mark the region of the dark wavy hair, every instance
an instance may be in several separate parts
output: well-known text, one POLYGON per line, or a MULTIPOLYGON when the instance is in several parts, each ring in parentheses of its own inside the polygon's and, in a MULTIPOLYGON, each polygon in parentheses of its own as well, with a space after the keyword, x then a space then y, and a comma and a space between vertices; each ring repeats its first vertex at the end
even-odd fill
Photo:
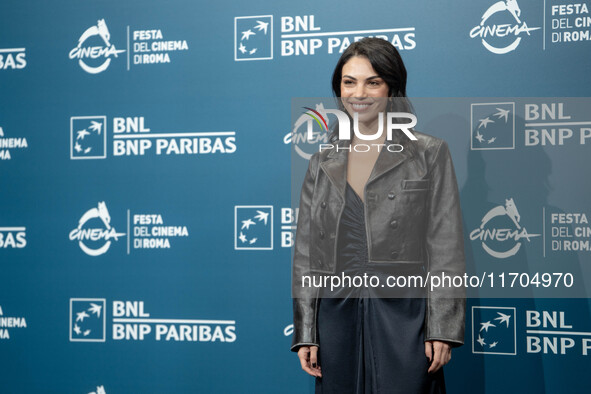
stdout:
MULTIPOLYGON (((342 70, 345 64, 353 57, 358 56, 362 56, 368 59, 373 68, 380 77, 385 81, 389 88, 389 98, 398 98, 390 102, 388 106, 388 111, 398 110, 396 111, 414 112, 411 104, 406 95, 407 73, 406 68, 398 51, 390 42, 380 38, 370 37, 366 37, 350 45, 343 53, 337 63, 332 76, 332 90, 340 109, 345 110, 340 100, 341 94, 341 90, 342 70)), ((329 140, 333 143, 338 141, 338 126, 330 133, 329 140)))

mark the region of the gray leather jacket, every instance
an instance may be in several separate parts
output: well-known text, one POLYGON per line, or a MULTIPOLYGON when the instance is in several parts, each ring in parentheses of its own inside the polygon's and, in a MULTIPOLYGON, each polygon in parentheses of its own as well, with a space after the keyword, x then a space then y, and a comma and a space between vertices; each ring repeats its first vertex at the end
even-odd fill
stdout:
MULTIPOLYGON (((421 265, 431 275, 463 275, 465 271, 464 247, 460 201, 455 173, 447 143, 435 137, 413 131, 418 141, 398 142, 404 146, 403 152, 394 153, 382 148, 364 190, 364 200, 369 262, 374 263, 394 263, 421 265)), ((350 141, 338 141, 339 150, 334 148, 315 153, 310 160, 301 191, 292 270, 292 288, 294 315, 294 330, 291 350, 296 352, 301 345, 321 346, 318 340, 316 323, 319 288, 302 287, 302 275, 331 274, 336 272, 336 252, 339 220, 344 207, 346 184, 347 151, 340 148, 350 146, 350 141)), ((443 340, 455 347, 464 343, 465 314, 465 289, 439 288, 427 293, 424 340, 443 340)), ((394 144, 393 140, 384 144, 394 144)))

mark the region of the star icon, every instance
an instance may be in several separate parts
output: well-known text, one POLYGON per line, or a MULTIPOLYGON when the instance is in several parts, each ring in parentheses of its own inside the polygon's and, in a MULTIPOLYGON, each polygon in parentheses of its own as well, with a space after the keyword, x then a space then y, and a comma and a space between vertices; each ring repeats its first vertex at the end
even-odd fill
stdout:
POLYGON ((482 323, 480 323, 482 327, 481 327, 480 331, 485 330, 487 333, 489 327, 497 327, 489 321, 488 322, 482 323))
POLYGON ((256 224, 253 220, 249 218, 249 219, 242 221, 242 225, 241 229, 245 229, 243 228, 249 229, 250 225, 252 225, 256 224))
POLYGON ((482 338, 479 334, 477 342, 482 346, 484 346, 486 344, 484 340, 484 338, 482 338))
POLYGON ((100 136, 101 133, 102 125, 102 123, 94 121, 91 121, 91 126, 88 128, 90 129, 97 132, 100 136))
POLYGON ((508 117, 510 110, 506 110, 499 108, 495 108, 500 112, 495 113, 494 115, 498 117, 499 119, 504 118, 505 118, 506 123, 508 121, 508 117))
POLYGON ((242 36, 241 41, 245 39, 248 40, 250 36, 257 34, 255 33, 250 29, 242 32, 242 36))
POLYGON ((77 136, 76 140, 82 139, 83 140, 85 136, 90 135, 90 133, 85 129, 77 131, 77 136))
POLYGON ((479 131, 478 130, 475 137, 481 144, 484 140, 484 138, 482 134, 481 135, 479 131))
POLYGON ((264 31, 265 36, 267 34, 267 30, 269 23, 267 22, 257 21, 258 24, 254 27, 256 28, 260 31, 264 31))
POLYGON ((488 124, 489 123, 493 123, 495 122, 488 117, 487 117, 483 119, 479 119, 480 124, 479 124, 478 128, 482 127, 486 128, 488 124))
POLYGON ((497 312, 498 315, 501 315, 493 320, 499 320, 499 323, 501 323, 505 322, 508 328, 509 326, 511 315, 503 314, 504 313, 497 312))
POLYGON ((269 212, 265 212, 258 210, 257 209, 257 214, 254 219, 258 219, 260 221, 264 221, 264 224, 267 225, 267 221, 269 214, 269 212))
POLYGON ((90 312, 93 313, 95 313, 100 319, 100 315, 102 307, 101 305, 93 304, 95 303, 90 303, 91 307, 89 309, 90 312))
POLYGON ((83 319, 90 316, 85 312, 87 311, 84 311, 76 313, 77 317, 76 318, 76 322, 85 320, 83 319))

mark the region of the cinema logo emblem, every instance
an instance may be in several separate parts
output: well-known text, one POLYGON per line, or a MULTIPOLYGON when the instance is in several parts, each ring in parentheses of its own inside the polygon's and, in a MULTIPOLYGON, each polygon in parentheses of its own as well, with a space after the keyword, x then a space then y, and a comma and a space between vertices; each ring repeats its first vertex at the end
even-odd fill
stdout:
POLYGON ((326 114, 323 103, 315 104, 315 110, 309 109, 307 113, 300 114, 294 123, 293 129, 284 136, 284 144, 292 144, 295 151, 299 156, 306 160, 310 160, 314 152, 314 148, 319 144, 324 144, 328 143, 328 128, 330 121, 326 114), (319 114, 319 116, 312 117, 311 112, 319 114), (316 123, 319 127, 320 131, 315 127, 316 123), (322 117, 322 122, 318 119, 322 117))
POLYGON ((77 241, 80 248, 89 256, 98 256, 106 253, 109 249, 113 240, 117 241, 121 237, 127 235, 124 233, 118 233, 110 224, 111 218, 107 208, 105 202, 99 202, 97 208, 92 208, 85 212, 79 221, 78 227, 72 230, 69 235, 69 239, 73 241, 77 241), (103 225, 100 227, 90 227, 92 223, 96 223, 99 218, 98 223, 103 225), (91 222, 87 228, 86 225, 89 222, 91 222))
POLYGON ((96 391, 94 391, 87 394, 106 394, 106 393, 105 389, 103 385, 99 386, 97 386, 96 391))
POLYGON ((125 50, 117 50, 114 44, 110 43, 110 33, 104 19, 99 19, 96 26, 92 26, 85 30, 83 34, 79 38, 77 46, 72 49, 69 54, 69 59, 78 59, 78 63, 83 70, 91 74, 96 74, 105 71, 109 66, 113 57, 117 58, 119 54, 125 52, 125 50), (92 46, 84 44, 88 41, 93 43, 96 42, 95 36, 98 36, 104 45, 96 45, 92 46))
POLYGON ((522 227, 520 223, 520 216, 516 206, 512 198, 505 200, 505 206, 500 205, 493 208, 483 216, 479 227, 473 230, 470 234, 470 240, 474 241, 479 240, 483 249, 491 256, 500 259, 507 258, 516 254, 520 249, 522 245, 522 238, 530 242, 530 238, 540 236, 540 234, 530 234, 525 227, 522 227), (492 224, 493 219, 504 216, 508 216, 515 228, 507 228, 497 227, 492 224), (507 242, 513 244, 509 249, 501 250, 496 250, 492 245, 493 243, 497 247, 507 242))
POLYGON ((525 21, 520 20, 521 10, 516 0, 507 0, 505 1, 499 1, 490 6, 482 15, 480 24, 472 28, 470 32, 470 38, 480 37, 483 46, 492 53, 499 54, 504 54, 513 51, 517 48, 521 41, 520 35, 527 34, 529 37, 531 31, 539 30, 541 27, 528 27, 525 21), (498 13, 502 17, 508 13, 514 19, 514 23, 497 24, 489 23, 489 19, 498 20, 498 13), (496 46, 501 41, 509 40, 510 42, 502 46, 496 46), (511 36, 515 37, 511 42, 511 36), (495 42, 494 46, 491 42, 495 42))

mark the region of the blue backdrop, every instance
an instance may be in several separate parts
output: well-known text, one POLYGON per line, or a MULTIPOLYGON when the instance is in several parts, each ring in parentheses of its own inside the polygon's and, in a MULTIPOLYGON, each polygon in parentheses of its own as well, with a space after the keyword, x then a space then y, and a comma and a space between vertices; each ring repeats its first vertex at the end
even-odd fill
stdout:
POLYGON ((291 241, 295 232, 291 172, 292 97, 330 97, 330 76, 339 56, 349 43, 364 36, 383 36, 399 49, 409 72, 408 93, 410 97, 466 97, 420 123, 418 129, 449 141, 461 192, 469 271, 560 272, 572 274, 578 291, 540 299, 534 285, 514 298, 469 298, 464 346, 456 350, 445 372, 450 393, 585 393, 591 346, 591 309, 584 289, 589 281, 589 197, 589 104, 571 99, 588 95, 591 82, 589 2, 569 3, 548 0, 431 2, 374 1, 367 5, 352 1, 294 2, 252 1, 150 1, 41 2, 8 0, 0 3, 0 393, 313 392, 313 380, 301 370, 296 355, 289 352, 292 318, 290 280, 291 241), (484 223, 485 214, 511 200, 521 216, 516 223, 504 216, 484 223), (510 324, 499 325, 481 340, 480 323, 494 319, 500 313, 511 315, 510 324), (478 228, 491 232, 509 229, 510 237, 478 238, 478 228), (481 126, 482 117, 490 117, 497 125, 481 126), (515 236, 516 229, 534 235, 529 238, 515 236), (496 115, 500 109, 510 112, 507 118, 496 115))

